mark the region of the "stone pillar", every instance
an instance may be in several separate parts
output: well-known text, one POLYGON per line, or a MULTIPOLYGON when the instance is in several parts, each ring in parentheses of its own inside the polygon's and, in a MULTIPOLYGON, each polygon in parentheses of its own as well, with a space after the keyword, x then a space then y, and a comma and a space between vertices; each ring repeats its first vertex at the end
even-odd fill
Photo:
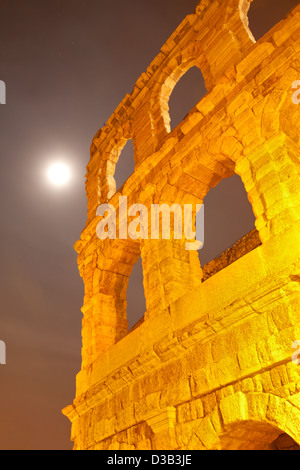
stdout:
POLYGON ((283 232, 300 220, 299 192, 300 184, 300 170, 299 149, 289 138, 284 135, 278 135, 265 142, 264 145, 242 157, 236 164, 236 171, 241 177, 244 184, 256 218, 256 224, 262 243, 277 235, 283 232))
POLYGON ((154 415, 149 416, 146 421, 154 433, 154 437, 152 438, 152 442, 154 450, 168 450, 177 448, 175 433, 176 417, 176 409, 173 407, 168 407, 154 415))
POLYGON ((82 308, 83 315, 82 328, 82 364, 84 368, 91 364, 102 353, 125 336, 128 328, 127 315, 127 286, 132 269, 140 254, 138 244, 128 240, 96 240, 79 255, 80 260, 79 265, 85 288, 84 304, 82 308))
MULTIPOLYGON (((140 110, 137 110, 133 116, 133 121, 132 128, 136 162, 137 165, 141 164, 144 159, 155 152, 157 144, 157 139, 150 111, 150 95, 149 91, 145 88, 147 95, 144 99, 146 104, 143 105, 140 110)), ((141 98, 139 96, 139 101, 141 98)))
POLYGON ((158 312, 167 307, 190 289, 195 289, 201 285, 202 273, 197 251, 187 251, 184 240, 143 240, 141 247, 141 252, 143 265, 145 296, 148 316, 154 309, 158 312))

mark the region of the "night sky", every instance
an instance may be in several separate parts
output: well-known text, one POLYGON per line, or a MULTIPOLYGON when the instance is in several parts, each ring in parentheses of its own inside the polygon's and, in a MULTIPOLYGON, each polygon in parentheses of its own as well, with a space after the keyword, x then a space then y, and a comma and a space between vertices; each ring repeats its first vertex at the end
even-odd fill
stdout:
MULTIPOLYGON (((1 289, 0 340, 6 341, 7 365, 0 366, 0 449, 71 449, 69 421, 61 414, 61 409, 72 402, 75 395, 75 376, 80 367, 83 284, 78 272, 74 245, 86 223, 85 168, 89 160, 89 149, 93 137, 127 93, 131 92, 137 79, 159 52, 160 48, 185 16, 195 10, 198 0, 105 1, 97 0, 0 0, 0 77, 7 85, 7 105, 0 105, 1 213, 1 289), (68 164, 72 172, 71 184, 59 189, 51 186, 45 176, 48 165, 59 159, 68 164)), ((209 261, 254 227, 254 217, 239 177, 235 176, 222 182, 205 199, 205 246, 200 254, 201 263, 209 261)), ((173 127, 183 118, 205 93, 200 71, 192 70, 178 84, 171 99, 170 106, 173 127)), ((257 39, 299 2, 292 0, 254 0, 250 12, 250 26, 257 39)), ((139 263, 132 274, 128 295, 128 314, 131 326, 145 313, 139 263)), ((133 170, 130 148, 122 154, 117 170, 116 178, 119 187, 133 170)))

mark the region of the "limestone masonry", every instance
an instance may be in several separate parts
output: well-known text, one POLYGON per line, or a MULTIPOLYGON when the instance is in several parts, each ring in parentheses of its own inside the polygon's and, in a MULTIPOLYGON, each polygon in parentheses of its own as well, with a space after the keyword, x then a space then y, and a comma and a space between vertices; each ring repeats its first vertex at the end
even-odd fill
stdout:
POLYGON ((78 253, 78 265, 85 287, 82 330, 82 367, 77 376, 75 401, 62 412, 71 420, 74 449, 146 450, 203 449, 296 449, 300 443, 300 364, 292 360, 294 342, 300 340, 300 107, 292 98, 294 81, 300 80, 300 5, 256 43, 249 29, 247 14, 251 3, 247 0, 201 0, 194 13, 186 17, 162 48, 156 57, 93 140, 86 181, 88 204, 87 223, 75 248, 78 253), (185 250, 185 240, 99 240, 96 235, 98 204, 109 202, 117 208, 119 196, 128 196, 128 204, 201 204, 209 190, 236 173, 241 177, 256 218, 256 229, 216 260, 201 268, 197 252, 185 250), (200 67, 208 92, 175 129, 171 132, 168 102, 176 83, 193 66, 200 67), (126 314, 126 292, 131 270, 141 254, 147 310, 142 321, 129 332, 126 314), (114 177, 115 168, 122 149, 129 139, 133 140, 135 155, 135 171, 117 193, 114 177))

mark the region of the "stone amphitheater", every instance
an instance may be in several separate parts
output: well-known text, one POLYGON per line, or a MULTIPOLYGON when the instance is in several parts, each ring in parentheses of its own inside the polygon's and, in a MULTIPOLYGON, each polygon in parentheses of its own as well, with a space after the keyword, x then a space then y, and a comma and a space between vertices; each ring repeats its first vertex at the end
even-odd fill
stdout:
POLYGON ((73 403, 62 411, 72 422, 72 439, 75 450, 227 450, 300 449, 300 362, 294 348, 300 337, 300 108, 292 98, 294 85, 300 78, 300 4, 259 40, 255 40, 249 28, 248 15, 251 0, 201 0, 194 13, 186 17, 163 46, 156 57, 93 140, 86 178, 88 209, 87 223, 75 248, 78 254, 78 266, 85 288, 82 330, 82 367, 76 378, 76 396, 73 403), (108 202, 118 209, 119 196, 126 196, 129 204, 201 204, 212 187, 236 173, 240 176, 256 219, 254 230, 215 260, 201 268, 197 251, 185 250, 185 239, 99 239, 96 234, 98 205, 108 202), (170 129, 169 100, 176 83, 192 67, 199 67, 203 75, 207 93, 174 130, 170 129), (143 319, 128 332, 126 292, 132 269, 141 255, 146 309, 143 319), (123 148, 131 138, 134 146, 135 171, 117 192, 114 176, 116 165, 123 148))

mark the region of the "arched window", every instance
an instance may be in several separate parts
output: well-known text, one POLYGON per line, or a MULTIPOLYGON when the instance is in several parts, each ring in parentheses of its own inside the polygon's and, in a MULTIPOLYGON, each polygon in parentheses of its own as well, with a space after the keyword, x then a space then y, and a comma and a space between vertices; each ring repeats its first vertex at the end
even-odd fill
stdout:
POLYGON ((204 246, 199 252, 199 259, 204 272, 204 280, 217 272, 224 267, 237 259, 260 244, 258 234, 255 228, 255 218, 243 184, 239 176, 235 175, 227 179, 223 179, 215 188, 211 189, 203 201, 204 205, 204 246))
POLYGON ((171 122, 171 129, 174 129, 179 123, 183 121, 186 116, 195 106, 207 92, 204 81, 203 75, 198 67, 194 66, 187 71, 177 83, 170 97, 169 104, 169 111, 171 122))
POLYGON ((135 166, 134 155, 134 149, 132 140, 128 140, 121 152, 119 158, 118 162, 117 162, 114 176, 116 183, 116 189, 118 190, 125 182, 134 171, 135 166))
POLYGON ((141 256, 133 267, 129 281, 127 291, 127 311, 128 329, 130 330, 140 322, 143 318, 146 310, 146 305, 144 292, 143 279, 143 273, 141 256))
POLYGON ((256 40, 258 40, 263 36, 274 26, 286 16, 299 2, 298 0, 286 0, 282 1, 266 0, 263 1, 259 0, 253 0, 250 6, 248 14, 249 23, 249 27, 252 33, 256 40))

